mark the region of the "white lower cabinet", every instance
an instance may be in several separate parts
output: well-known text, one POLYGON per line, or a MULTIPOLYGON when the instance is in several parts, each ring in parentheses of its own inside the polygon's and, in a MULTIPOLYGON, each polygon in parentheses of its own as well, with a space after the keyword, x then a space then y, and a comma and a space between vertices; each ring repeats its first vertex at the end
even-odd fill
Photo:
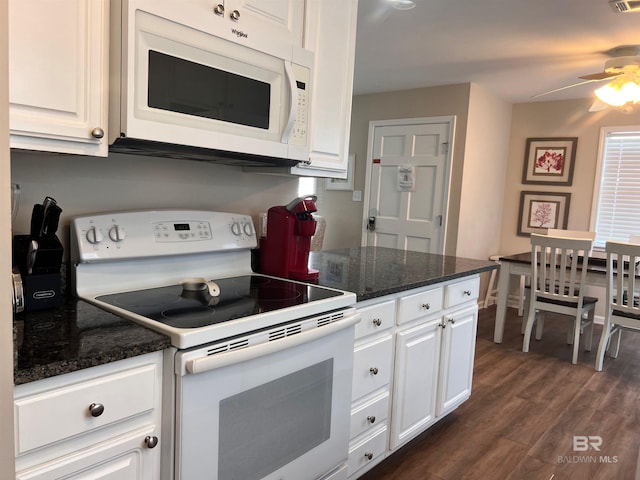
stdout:
POLYGON ((363 360, 358 371, 354 370, 353 398, 348 469, 350 480, 359 477, 390 454, 427 429, 467 400, 471 393, 476 336, 479 287, 479 275, 474 275, 411 291, 379 298, 375 304, 370 301, 357 305, 363 319, 356 330, 355 357, 354 364, 359 365, 359 359, 363 360), (375 360, 381 365, 392 364, 392 374, 377 381, 365 375, 366 367, 375 360), (372 325, 378 325, 379 332, 372 331, 372 325), (391 343, 386 350, 382 348, 386 341, 391 343), (383 355, 388 352, 389 361, 383 355))
POLYGON ((357 478, 385 458, 388 442, 388 420, 390 408, 393 346, 392 328, 395 322, 395 301, 391 299, 375 303, 365 303, 358 305, 358 310, 361 315, 361 320, 356 327, 356 339, 354 351, 354 365, 350 430, 349 457, 347 467, 349 478, 357 478))
POLYGON ((405 329, 396 334, 396 360, 395 371, 392 431, 390 442, 391 449, 395 449, 416 435, 435 422, 440 352, 442 337, 441 321, 439 319, 405 329))
POLYGON ((20 480, 88 479, 131 480, 155 480, 160 478, 160 443, 163 353, 156 352, 18 386, 14 390, 16 478, 20 480))

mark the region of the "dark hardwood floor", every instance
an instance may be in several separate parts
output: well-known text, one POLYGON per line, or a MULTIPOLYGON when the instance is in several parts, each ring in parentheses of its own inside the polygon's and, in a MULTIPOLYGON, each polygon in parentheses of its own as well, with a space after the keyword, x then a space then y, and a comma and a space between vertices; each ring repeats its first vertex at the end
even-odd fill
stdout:
MULTIPOLYGON (((640 479, 640 472, 636 475, 640 445, 640 334, 625 331, 617 360, 605 357, 603 372, 596 372, 594 366, 602 326, 594 326, 594 345, 591 353, 581 350, 577 366, 570 363, 572 350, 566 343, 566 318, 546 314, 544 335, 541 341, 532 340, 529 353, 522 353, 521 319, 516 310, 509 307, 503 344, 496 344, 492 341, 496 306, 480 310, 476 348, 473 388, 471 398, 454 412, 363 476, 360 480, 452 480, 471 479, 494 480, 580 480, 595 479, 629 480, 640 479), (600 451, 579 449, 590 446, 579 437, 574 451, 574 436, 601 437, 600 451)), ((597 445, 598 439, 592 437, 591 442, 597 445)))

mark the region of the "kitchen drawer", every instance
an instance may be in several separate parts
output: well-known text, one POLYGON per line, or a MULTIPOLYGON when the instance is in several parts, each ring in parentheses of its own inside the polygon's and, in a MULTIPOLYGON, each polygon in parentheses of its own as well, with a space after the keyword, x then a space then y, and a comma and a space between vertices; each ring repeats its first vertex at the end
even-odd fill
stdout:
POLYGON ((18 398, 14 401, 16 454, 19 455, 34 449, 119 422, 128 418, 153 410, 155 402, 160 401, 154 398, 156 387, 157 365, 150 364, 94 378, 86 381, 70 383, 22 398, 18 398), (94 417, 89 410, 93 404, 95 415, 103 405, 102 413, 94 417))
POLYGON ((392 335, 387 335, 365 344, 357 346, 354 350, 353 385, 352 400, 356 400, 384 386, 389 384, 391 376, 392 356, 392 335))
POLYGON ((387 437, 387 428, 384 427, 370 436, 350 446, 348 460, 348 470, 349 476, 368 465, 372 466, 379 461, 386 451, 387 437))
POLYGON ((395 300, 388 301, 357 309, 361 316, 361 321, 356 325, 355 338, 359 338, 388 329, 394 325, 395 319, 395 300))
POLYGON ((352 409, 350 428, 350 438, 354 438, 360 435, 369 429, 385 423, 389 412, 389 392, 385 392, 352 409))
POLYGON ((398 324, 404 324, 418 318, 438 312, 443 309, 443 292, 442 287, 438 287, 429 290, 410 295, 405 296, 399 299, 399 303, 398 324))
POLYGON ((479 291, 480 281, 478 276, 473 276, 475 277, 468 278, 462 281, 450 284, 445 287, 445 308, 449 308, 458 305, 463 304, 471 300, 477 299, 479 295, 479 291))

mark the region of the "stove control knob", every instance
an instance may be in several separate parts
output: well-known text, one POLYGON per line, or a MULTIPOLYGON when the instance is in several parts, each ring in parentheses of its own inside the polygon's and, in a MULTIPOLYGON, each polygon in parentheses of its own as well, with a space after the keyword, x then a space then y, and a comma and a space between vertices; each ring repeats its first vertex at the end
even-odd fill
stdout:
POLYGON ((238 236, 241 235, 242 231, 242 230, 241 226, 239 222, 236 221, 231 224, 231 231, 234 236, 238 236))
POLYGON ((113 225, 111 229, 109 231, 109 237, 112 241, 117 242, 123 241, 126 236, 125 230, 121 226, 117 225, 113 225))
POLYGON ((101 242, 104 238, 104 237, 102 233, 97 227, 93 226, 87 230, 86 234, 86 238, 89 243, 93 244, 97 244, 101 242))
POLYGON ((243 225, 243 230, 246 236, 253 236, 254 232, 253 230, 253 226, 251 222, 245 222, 243 225))

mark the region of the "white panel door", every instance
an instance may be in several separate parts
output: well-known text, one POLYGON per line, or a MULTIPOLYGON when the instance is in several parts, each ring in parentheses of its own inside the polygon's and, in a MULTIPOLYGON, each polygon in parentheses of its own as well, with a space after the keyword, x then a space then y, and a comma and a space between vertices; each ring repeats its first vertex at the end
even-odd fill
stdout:
POLYGON ((436 123, 395 123, 375 126, 370 133, 371 153, 368 159, 369 185, 368 208, 366 205, 365 232, 363 236, 363 245, 385 247, 439 254, 444 253, 444 238, 448 192, 449 165, 452 122, 443 121, 436 123))

